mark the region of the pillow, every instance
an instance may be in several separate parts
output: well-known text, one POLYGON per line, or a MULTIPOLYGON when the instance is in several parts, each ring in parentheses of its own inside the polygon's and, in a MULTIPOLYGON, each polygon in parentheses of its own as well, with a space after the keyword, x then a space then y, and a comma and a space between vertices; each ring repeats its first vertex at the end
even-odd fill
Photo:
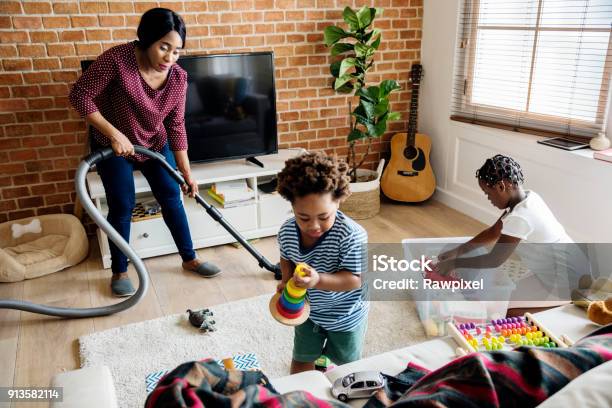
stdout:
POLYGON ((538 406, 538 408, 577 407, 586 408, 591 408, 612 407, 612 392, 610 392, 610 387, 612 383, 612 361, 609 361, 594 368, 579 376, 538 406))

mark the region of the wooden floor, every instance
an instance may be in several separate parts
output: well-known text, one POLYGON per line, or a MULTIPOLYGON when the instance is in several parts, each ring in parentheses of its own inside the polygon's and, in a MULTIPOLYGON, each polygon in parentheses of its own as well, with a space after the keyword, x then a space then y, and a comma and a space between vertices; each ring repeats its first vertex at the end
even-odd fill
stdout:
MULTIPOLYGON (((276 286, 272 273, 260 269, 247 252, 229 245, 197 250, 200 258, 214 262, 223 269, 223 275, 213 279, 203 279, 181 269, 179 255, 170 255, 147 259, 145 263, 149 271, 152 282, 146 297, 132 309, 107 317, 66 320, 17 311, 0 310, 0 386, 47 386, 54 373, 79 367, 78 337, 87 334, 127 324, 184 312, 188 308, 205 307, 272 292, 276 286)), ((60 273, 18 283, 0 284, 0 298, 21 299, 56 306, 79 307, 93 307, 117 302, 111 295, 109 285, 110 271, 102 269, 97 243, 91 244, 91 255, 82 263, 60 273)), ((472 235, 483 229, 483 224, 435 201, 419 205, 406 205, 384 202, 379 215, 371 219, 359 221, 368 231, 370 243, 397 243, 404 238, 472 235)), ((278 250, 275 236, 257 241, 255 245, 260 252, 274 262, 278 261, 278 250)), ((27 403, 12 404, 16 408, 25 408, 27 403)), ((136 281, 136 273, 131 269, 132 280, 136 281)))

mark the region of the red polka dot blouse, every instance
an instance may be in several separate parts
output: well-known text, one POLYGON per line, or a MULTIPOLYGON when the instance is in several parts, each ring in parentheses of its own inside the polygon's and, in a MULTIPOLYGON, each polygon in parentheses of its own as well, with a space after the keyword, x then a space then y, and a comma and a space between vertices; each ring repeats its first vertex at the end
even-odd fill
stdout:
MULTIPOLYGON (((160 151, 167 142, 172 151, 187 150, 187 139, 184 118, 187 83, 187 74, 177 63, 171 67, 165 85, 157 90, 150 87, 142 77, 138 69, 135 53, 135 43, 132 42, 110 48, 98 57, 76 82, 69 95, 70 102, 83 118, 93 112, 98 111, 116 128, 120 131, 134 144, 140 145, 154 151, 160 151)), ((92 126, 92 135, 99 144, 105 146, 111 145, 109 139, 92 126)), ((146 160, 145 156, 137 155, 136 160, 141 161, 146 160)))

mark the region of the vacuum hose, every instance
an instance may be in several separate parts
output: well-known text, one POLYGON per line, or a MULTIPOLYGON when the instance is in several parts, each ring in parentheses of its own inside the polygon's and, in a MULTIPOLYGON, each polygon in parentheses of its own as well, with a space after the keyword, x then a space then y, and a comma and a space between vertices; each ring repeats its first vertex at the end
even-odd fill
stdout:
MULTIPOLYGON (((114 242, 118 249, 125 254, 135 267, 139 281, 138 288, 134 295, 119 303, 106 306, 91 308, 75 308, 55 307, 17 300, 0 300, 0 309, 12 309, 53 316, 71 318, 80 318, 104 316, 116 313, 127 309, 138 303, 145 295, 149 286, 149 279, 147 270, 142 260, 122 237, 110 224, 95 206, 86 190, 86 175, 95 164, 112 157, 114 153, 111 148, 105 148, 89 154, 79 165, 76 171, 75 181, 76 193, 83 207, 92 219, 107 235, 110 240, 114 242)), ((264 257, 250 244, 224 219, 222 214, 214 207, 207 203, 200 195, 196 193, 195 198, 198 203, 204 207, 209 215, 218 222, 259 261, 259 266, 267 269, 275 274, 275 278, 280 279, 280 267, 271 263, 264 257)), ((135 152, 141 154, 158 161, 180 186, 185 183, 183 176, 168 163, 163 155, 140 146, 134 145, 135 152)))

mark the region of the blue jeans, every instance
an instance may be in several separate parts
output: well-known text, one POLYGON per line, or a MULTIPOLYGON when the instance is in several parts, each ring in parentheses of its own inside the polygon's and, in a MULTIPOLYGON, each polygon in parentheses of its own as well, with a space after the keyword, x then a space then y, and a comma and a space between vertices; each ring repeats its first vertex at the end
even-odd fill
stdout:
MULTIPOLYGON (((192 261, 196 257, 184 208, 180 198, 180 187, 176 182, 157 161, 150 159, 142 163, 132 161, 121 157, 113 156, 113 157, 97 164, 97 171, 101 178, 106 194, 109 211, 107 218, 109 222, 121 235, 125 240, 129 241, 132 211, 135 206, 135 191, 133 173, 135 169, 140 170, 149 183, 152 193, 161 207, 163 218, 171 233, 180 255, 184 262, 192 261)), ((111 268, 113 273, 127 272, 127 257, 109 240, 112 263, 111 268)), ((176 167, 175 159, 167 144, 160 152, 172 166, 176 167)))

